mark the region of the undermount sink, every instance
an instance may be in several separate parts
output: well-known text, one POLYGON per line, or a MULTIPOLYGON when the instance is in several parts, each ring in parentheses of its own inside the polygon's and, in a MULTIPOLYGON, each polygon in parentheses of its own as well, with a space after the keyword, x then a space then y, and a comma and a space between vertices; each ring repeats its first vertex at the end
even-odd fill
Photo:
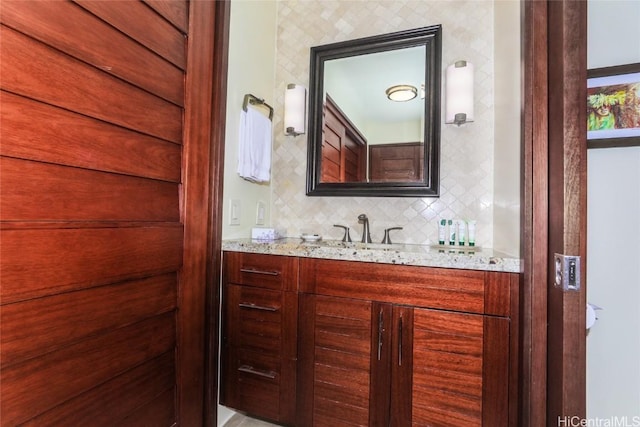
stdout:
POLYGON ((439 245, 429 245, 394 243, 389 244, 379 243, 345 242, 338 240, 320 240, 318 241, 302 241, 300 244, 306 247, 346 249, 352 249, 360 251, 396 251, 419 252, 425 252, 437 254, 441 253, 473 254, 482 251, 482 248, 478 246, 439 245))
MULTIPOLYGON (((351 248, 361 250, 371 249, 380 250, 390 250, 394 249, 397 250, 405 247, 409 245, 398 243, 387 244, 379 243, 346 242, 338 240, 321 240, 317 241, 303 241, 302 244, 312 246, 317 246, 335 248, 351 248)), ((423 246, 421 245, 411 245, 414 246, 423 246)))

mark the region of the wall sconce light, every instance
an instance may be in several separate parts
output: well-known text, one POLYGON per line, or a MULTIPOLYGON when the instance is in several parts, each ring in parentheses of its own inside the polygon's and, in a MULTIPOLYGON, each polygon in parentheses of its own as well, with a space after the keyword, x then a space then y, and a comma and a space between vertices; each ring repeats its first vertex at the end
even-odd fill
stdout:
POLYGON ((306 88, 300 85, 292 84, 288 84, 285 91, 284 106, 284 121, 285 135, 292 136, 296 136, 305 133, 306 111, 306 88))
POLYGON ((473 64, 463 60, 458 61, 446 68, 446 79, 445 90, 446 98, 445 123, 453 123, 459 126, 464 123, 474 121, 474 112, 473 93, 474 87, 473 64))
POLYGON ((403 102, 408 101, 414 99, 417 95, 417 91, 416 87, 409 85, 396 85, 388 88, 385 92, 389 100, 399 102, 403 102))

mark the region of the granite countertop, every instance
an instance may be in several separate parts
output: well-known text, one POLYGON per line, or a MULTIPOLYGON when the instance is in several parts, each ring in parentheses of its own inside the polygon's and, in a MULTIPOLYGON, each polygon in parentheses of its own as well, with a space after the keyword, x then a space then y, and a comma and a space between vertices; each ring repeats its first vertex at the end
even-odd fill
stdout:
POLYGON ((322 240, 315 242, 307 242, 295 237, 271 241, 264 241, 248 239, 241 239, 223 240, 222 249, 226 251, 230 251, 292 256, 393 264, 492 271, 520 273, 520 259, 500 253, 491 249, 462 247, 394 244, 389 245, 357 243, 347 243, 335 240, 322 240))

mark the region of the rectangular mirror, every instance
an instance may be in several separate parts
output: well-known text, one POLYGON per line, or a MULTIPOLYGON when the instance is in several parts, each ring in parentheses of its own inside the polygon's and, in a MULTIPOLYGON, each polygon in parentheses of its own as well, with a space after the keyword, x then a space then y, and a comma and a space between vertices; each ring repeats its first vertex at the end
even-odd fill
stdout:
POLYGON ((319 46, 311 48, 308 161, 307 178, 307 196, 377 196, 438 197, 440 119, 441 25, 422 28, 319 46))

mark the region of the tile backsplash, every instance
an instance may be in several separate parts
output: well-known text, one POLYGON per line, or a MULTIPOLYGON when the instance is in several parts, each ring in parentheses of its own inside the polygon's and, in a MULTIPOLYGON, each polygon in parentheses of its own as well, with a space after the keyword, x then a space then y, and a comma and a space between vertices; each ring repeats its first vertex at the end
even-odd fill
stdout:
POLYGON ((493 2, 477 0, 467 1, 386 1, 278 1, 277 8, 276 75, 274 133, 271 192, 272 226, 286 228, 289 236, 296 236, 303 232, 315 232, 332 239, 340 238, 343 233, 332 224, 343 224, 352 228, 351 237, 359 240, 361 229, 356 217, 365 212, 370 219, 372 240, 381 242, 384 228, 400 225, 404 229, 394 234, 394 241, 420 244, 437 243, 437 219, 475 219, 477 223, 477 245, 493 247, 494 117, 494 22, 493 2), (442 69, 459 59, 469 60, 475 67, 475 122, 458 127, 451 125, 441 125, 440 198, 311 197, 305 196, 307 149, 307 136, 285 137, 282 120, 284 89, 287 83, 309 84, 309 47, 323 44, 426 26, 441 24, 443 29, 442 69))

